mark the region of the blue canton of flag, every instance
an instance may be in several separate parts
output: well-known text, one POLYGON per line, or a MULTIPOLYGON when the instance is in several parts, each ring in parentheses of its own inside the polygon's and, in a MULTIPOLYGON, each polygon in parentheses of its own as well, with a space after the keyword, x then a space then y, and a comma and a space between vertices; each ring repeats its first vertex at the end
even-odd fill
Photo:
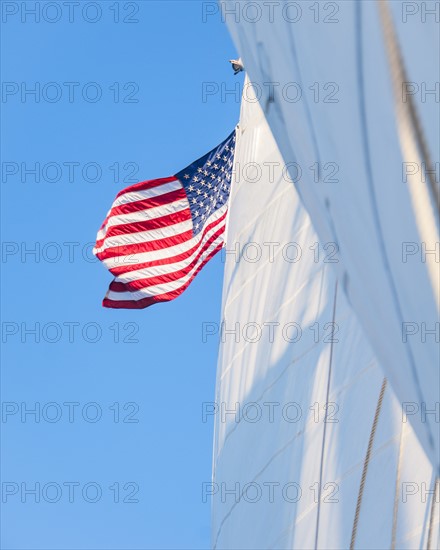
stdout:
POLYGON ((104 307, 139 309, 160 302, 172 300, 183 292, 202 268, 223 246, 236 138, 235 130, 229 137, 213 150, 173 176, 141 182, 121 191, 116 198, 98 233, 94 252, 115 277, 110 286, 103 303, 104 307))
POLYGON ((199 234, 210 215, 227 203, 230 191, 231 176, 235 147, 235 130, 228 138, 215 149, 194 162, 183 170, 176 174, 176 178, 182 182, 189 202, 193 224, 193 234, 199 234))

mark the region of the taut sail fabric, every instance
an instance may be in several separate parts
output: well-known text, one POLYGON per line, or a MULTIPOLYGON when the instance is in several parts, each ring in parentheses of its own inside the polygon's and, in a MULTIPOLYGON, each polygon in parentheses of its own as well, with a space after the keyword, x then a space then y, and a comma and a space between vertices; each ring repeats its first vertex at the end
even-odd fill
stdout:
POLYGON ((439 116, 438 60, 439 52, 438 4, 395 1, 289 2, 260 7, 258 16, 232 0, 226 0, 222 4, 225 19, 250 79, 258 89, 265 116, 297 190, 321 241, 337 243, 340 261, 332 267, 339 274, 341 299, 350 303, 401 404, 412 403, 413 411, 409 419, 428 456, 438 472, 440 456, 439 403, 439 336, 438 281, 435 277, 439 260, 438 211, 435 204, 420 203, 431 180, 438 186, 439 116), (399 55, 404 60, 407 82, 400 82, 399 55), (418 114, 414 123, 409 101, 418 114), (422 139, 414 137, 422 127, 422 139))
POLYGON ((207 492, 212 494, 212 547, 218 549, 333 549, 436 548, 438 544, 438 507, 433 496, 436 475, 411 426, 402 415, 401 407, 344 293, 343 285, 334 268, 339 260, 332 242, 320 240, 300 199, 287 174, 283 160, 258 102, 243 101, 237 140, 226 241, 221 340, 216 391, 213 480, 207 492))

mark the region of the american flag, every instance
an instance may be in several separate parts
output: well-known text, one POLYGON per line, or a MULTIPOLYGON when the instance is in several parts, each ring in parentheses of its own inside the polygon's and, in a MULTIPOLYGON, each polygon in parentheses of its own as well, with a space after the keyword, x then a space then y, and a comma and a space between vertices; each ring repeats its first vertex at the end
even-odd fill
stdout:
POLYGON ((122 190, 117 196, 98 233, 94 253, 115 276, 103 301, 103 307, 138 309, 147 307, 157 302, 169 301, 180 295, 189 285, 199 271, 223 246, 235 144, 235 131, 217 147, 174 176, 141 182, 122 190))

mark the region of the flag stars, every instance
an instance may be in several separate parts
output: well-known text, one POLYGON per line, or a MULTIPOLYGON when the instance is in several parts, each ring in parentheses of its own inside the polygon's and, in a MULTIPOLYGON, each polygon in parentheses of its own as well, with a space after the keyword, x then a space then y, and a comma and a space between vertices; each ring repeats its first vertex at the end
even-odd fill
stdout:
POLYGON ((192 165, 180 173, 178 177, 181 181, 186 192, 193 223, 193 231, 194 235, 198 234, 205 226, 209 222, 210 216, 226 204, 228 197, 231 175, 230 173, 233 166, 233 151, 235 144, 231 138, 209 156, 209 160, 202 162, 197 161, 192 165))

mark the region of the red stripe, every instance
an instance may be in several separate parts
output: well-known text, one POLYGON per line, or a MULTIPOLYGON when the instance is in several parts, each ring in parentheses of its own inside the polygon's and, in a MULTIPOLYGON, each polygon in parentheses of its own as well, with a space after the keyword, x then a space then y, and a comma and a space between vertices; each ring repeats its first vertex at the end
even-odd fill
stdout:
POLYGON ((147 210, 151 208, 162 206, 175 201, 186 198, 185 190, 183 188, 155 197, 148 198, 124 204, 116 207, 112 207, 100 228, 99 232, 102 231, 110 218, 117 215, 121 215, 130 214, 138 211, 147 210))
MULTIPOLYGON (((183 243, 192 238, 193 234, 192 230, 185 231, 186 232, 173 236, 146 242, 137 243, 130 245, 122 245, 108 248, 96 255, 100 260, 122 256, 132 256, 139 253, 145 252, 149 252, 166 248, 183 243)), ((131 261, 128 258, 124 263, 131 261)))
MULTIPOLYGON (((100 260, 122 256, 132 256, 140 253, 156 251, 180 244, 187 241, 193 237, 193 232, 191 230, 174 236, 147 242, 137 243, 130 245, 122 245, 114 247, 110 247, 98 253, 97 256, 100 260)), ((205 227, 204 231, 207 231, 224 219, 227 214, 227 210, 219 219, 212 222, 205 227)), ((131 258, 126 259, 122 265, 123 267, 127 262, 127 266, 136 266, 132 269, 138 269, 139 263, 129 263, 131 258)), ((134 262, 137 259, 133 258, 134 262)))
POLYGON ((185 189, 182 188, 162 194, 155 197, 151 197, 127 203, 114 207, 110 211, 106 219, 106 221, 111 217, 117 215, 129 214, 135 212, 165 205, 178 200, 186 198, 186 194, 185 189))
POLYGON ((204 245, 193 260, 180 270, 170 273, 143 278, 141 278, 125 283, 113 281, 110 285, 109 290, 117 292, 133 291, 137 291, 149 286, 154 286, 171 282, 181 278, 188 274, 198 261, 203 254, 215 240, 219 236, 224 232, 224 226, 218 230, 218 232, 211 236, 204 245))
POLYGON ((96 246, 99 248, 104 244, 106 240, 117 236, 130 234, 164 228, 173 225, 186 221, 191 220, 191 213, 188 207, 188 209, 168 214, 159 218, 148 219, 144 221, 115 225, 110 227, 104 238, 96 242, 96 246))
POLYGON ((142 182, 137 183, 129 187, 122 190, 117 194, 116 199, 127 193, 140 191, 148 189, 166 184, 178 180, 174 175, 169 177, 150 180, 146 180, 142 182))
POLYGON ((194 278, 209 260, 224 246, 221 242, 218 247, 207 256, 197 269, 191 278, 180 288, 174 291, 160 295, 149 297, 136 301, 132 300, 116 301, 104 298, 102 305, 108 308, 121 309, 125 308, 130 309, 143 309, 156 303, 170 301, 178 297, 187 288, 194 278))
MULTIPOLYGON (((181 188, 164 194, 157 197, 152 197, 136 201, 127 202, 118 206, 112 206, 104 221, 103 221, 99 230, 103 229, 110 218, 119 214, 129 214, 132 212, 136 212, 139 210, 143 210, 178 200, 186 197, 185 191, 182 186, 181 188), (165 200, 158 198, 160 197, 166 197, 165 200)), ((173 181, 180 181, 173 177, 156 180, 144 181, 131 186, 119 192, 113 202, 113 205, 118 198, 126 194, 130 188, 132 192, 143 191, 155 187, 159 187, 173 181)))
MULTIPOLYGON (((119 275, 133 271, 159 265, 164 265, 181 261, 190 256, 197 250, 201 242, 206 235, 212 228, 214 224, 211 224, 204 229, 200 239, 194 246, 186 251, 170 256, 164 258, 140 263, 142 262, 135 263, 136 258, 132 258, 133 263, 124 264, 108 269, 116 277, 119 275)), ((219 235, 221 231, 224 231, 224 226, 215 231, 215 235, 219 235)), ((224 218, 224 216, 214 223, 221 225, 224 218)))

